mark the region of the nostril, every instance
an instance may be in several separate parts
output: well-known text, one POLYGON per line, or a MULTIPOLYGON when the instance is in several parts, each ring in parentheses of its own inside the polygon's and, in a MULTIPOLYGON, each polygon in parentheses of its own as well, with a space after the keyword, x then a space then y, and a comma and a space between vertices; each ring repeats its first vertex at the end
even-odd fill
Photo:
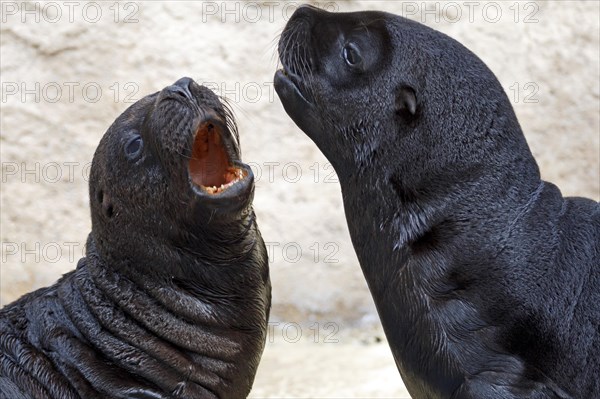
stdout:
POLYGON ((185 90, 180 88, 181 87, 176 86, 174 92, 175 93, 182 97, 187 98, 188 96, 185 90))
POLYGON ((184 88, 180 86, 176 85, 171 85, 173 86, 169 86, 168 90, 172 93, 176 95, 180 96, 186 99, 191 99, 192 95, 188 88, 184 88))
POLYGON ((193 81, 190 77, 185 77, 178 80, 171 86, 169 88, 170 91, 179 95, 185 98, 189 99, 193 98, 192 94, 190 90, 193 81))

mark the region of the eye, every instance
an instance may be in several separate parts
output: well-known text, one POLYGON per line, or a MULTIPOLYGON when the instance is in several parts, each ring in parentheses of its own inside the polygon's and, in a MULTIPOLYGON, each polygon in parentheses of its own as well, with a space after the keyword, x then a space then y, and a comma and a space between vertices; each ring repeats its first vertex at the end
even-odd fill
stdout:
POLYGON ((357 46, 353 43, 349 43, 344 46, 342 53, 345 61, 349 66, 354 67, 359 67, 362 62, 362 57, 360 51, 357 46))
POLYGON ((125 147, 125 153, 128 158, 133 159, 137 157, 140 154, 143 147, 143 141, 140 135, 136 134, 135 136, 130 139, 129 140, 126 144, 125 147))

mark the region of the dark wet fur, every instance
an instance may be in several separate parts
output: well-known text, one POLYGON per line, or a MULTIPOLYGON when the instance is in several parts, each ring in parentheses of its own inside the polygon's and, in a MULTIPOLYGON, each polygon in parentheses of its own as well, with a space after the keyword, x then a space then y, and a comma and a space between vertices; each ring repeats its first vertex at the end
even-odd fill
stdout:
POLYGON ((352 240, 402 378, 413 398, 533 399, 600 398, 600 204, 587 198, 564 198, 556 185, 543 181, 508 99, 493 73, 471 52, 447 36, 404 18, 381 12, 343 13, 333 14, 307 7, 298 9, 282 33, 279 49, 282 65, 296 81, 295 87, 276 75, 275 86, 287 112, 333 164, 340 179, 348 224, 352 240), (362 48, 363 60, 369 68, 350 67, 341 56, 346 41, 366 39, 369 45, 362 48), (416 110, 406 106, 411 90, 416 94, 416 110))
POLYGON ((168 89, 144 98, 123 113, 103 137, 94 157, 90 179, 92 230, 88 238, 85 257, 79 261, 76 270, 65 275, 55 285, 32 292, 0 310, 0 395, 9 398, 244 398, 249 393, 264 345, 270 302, 270 287, 266 250, 256 224, 251 193, 231 212, 208 206, 190 190, 187 172, 194 126, 209 110, 220 117, 229 128, 228 145, 239 160, 239 139, 231 113, 209 89, 191 84, 192 98, 185 98, 168 89), (142 155, 133 160, 125 158, 123 146, 135 131, 140 132, 144 142, 142 155))

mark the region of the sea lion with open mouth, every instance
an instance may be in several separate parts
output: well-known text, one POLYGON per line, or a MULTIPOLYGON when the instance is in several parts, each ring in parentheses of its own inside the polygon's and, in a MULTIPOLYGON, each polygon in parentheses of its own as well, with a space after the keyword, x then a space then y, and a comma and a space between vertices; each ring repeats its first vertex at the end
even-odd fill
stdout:
POLYGON ((557 187, 541 180, 538 167, 530 151, 510 103, 496 77, 474 54, 449 37, 416 22, 384 12, 331 13, 303 6, 293 14, 280 37, 279 54, 283 69, 275 73, 275 88, 287 113, 329 159, 339 176, 348 225, 356 253, 369 286, 400 373, 413 398, 462 398, 485 399, 538 398, 600 398, 600 204, 587 198, 564 198, 557 187))
POLYGON ((253 172, 240 159, 239 141, 232 114, 213 92, 188 78, 183 78, 159 92, 144 98, 127 109, 112 125, 102 139, 95 153, 90 174, 90 198, 92 229, 87 241, 86 256, 79 261, 76 269, 62 277, 55 285, 32 292, 0 310, 0 396, 11 398, 243 398, 249 394, 265 342, 271 294, 266 249, 257 226, 252 204, 254 189, 253 172))

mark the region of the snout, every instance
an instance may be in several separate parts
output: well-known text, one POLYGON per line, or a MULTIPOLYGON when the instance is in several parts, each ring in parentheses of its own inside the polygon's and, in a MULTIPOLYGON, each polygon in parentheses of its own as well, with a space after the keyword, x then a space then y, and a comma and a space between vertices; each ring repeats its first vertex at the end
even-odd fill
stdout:
POLYGON ((173 85, 167 87, 166 90, 171 93, 175 95, 179 95, 189 100, 193 98, 191 91, 191 85, 198 85, 191 78, 187 77, 183 77, 175 82, 173 85))
POLYGON ((218 109, 222 108, 222 105, 218 95, 207 87, 199 84, 189 77, 183 77, 163 89, 158 97, 157 102, 170 100, 174 100, 203 109, 218 109))

